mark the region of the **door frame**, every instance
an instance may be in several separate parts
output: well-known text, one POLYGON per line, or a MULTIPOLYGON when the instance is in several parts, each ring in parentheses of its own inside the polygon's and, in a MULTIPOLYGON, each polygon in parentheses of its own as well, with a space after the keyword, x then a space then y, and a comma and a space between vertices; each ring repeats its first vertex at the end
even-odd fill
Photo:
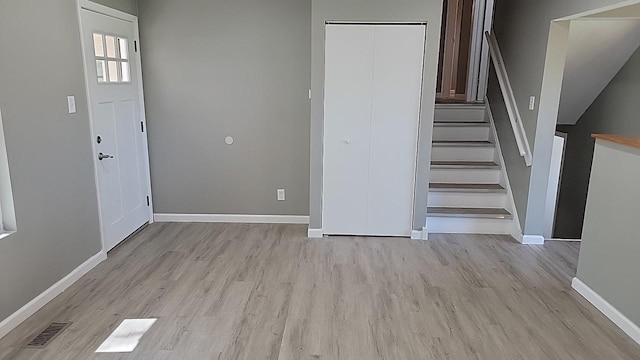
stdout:
MULTIPOLYGON (((424 26, 425 30, 425 36, 423 46, 420 95, 419 113, 416 125, 416 133, 414 151, 414 161, 412 181, 412 196, 410 216, 408 223, 410 233, 414 233, 413 226, 415 214, 416 194, 418 179, 419 154, 422 118, 423 98, 425 75, 425 69, 427 56, 428 24, 426 21, 341 21, 338 20, 332 21, 327 20, 324 24, 324 53, 326 59, 326 33, 328 25, 417 25, 424 26)), ((331 235, 326 232, 324 224, 326 217, 324 216, 325 212, 324 200, 325 198, 325 175, 326 160, 324 150, 326 146, 324 134, 325 126, 325 121, 323 118, 322 135, 322 190, 321 203, 322 225, 318 233, 314 232, 314 235, 320 237, 324 235, 331 235)), ((323 96, 323 114, 326 104, 326 96, 323 96)), ((326 61, 325 62, 323 75, 326 81, 326 61)), ((326 82, 324 80, 323 91, 326 95, 326 82)), ((410 234, 408 238, 413 237, 410 234)))
POLYGON ((555 239, 555 229, 559 199, 562 181, 563 169, 565 161, 566 147, 568 137, 567 133, 556 131, 553 144, 552 157, 550 164, 550 171, 548 187, 546 197, 546 202, 544 218, 545 226, 543 236, 544 234, 545 239, 555 239))
POLYGON ((143 165, 146 171, 143 175, 147 184, 147 191, 149 199, 148 214, 148 223, 154 223, 153 212, 153 198, 151 188, 150 168, 147 124, 144 100, 143 80, 142 75, 141 50, 139 36, 139 30, 138 17, 88 0, 77 0, 77 10, 80 39, 82 54, 82 62, 85 84, 85 92, 87 100, 91 142, 91 147, 94 172, 94 177, 98 207, 100 231, 102 250, 105 253, 105 235, 98 178, 98 165, 96 161, 98 154, 93 142, 96 137, 93 120, 93 110, 91 104, 91 93, 89 80, 93 73, 87 67, 86 49, 85 36, 83 28, 82 11, 87 10, 118 19, 130 22, 134 25, 134 42, 136 42, 138 51, 135 51, 130 55, 135 57, 137 61, 136 67, 137 75, 135 80, 139 82, 138 94, 140 113, 140 120, 144 126, 143 147, 143 165))
POLYGON ((493 20, 495 9, 495 0, 476 0, 474 11, 474 20, 472 39, 472 43, 470 53, 470 65, 467 88, 467 102, 484 102, 487 89, 490 61, 489 47, 484 35, 486 31, 491 31, 493 24, 493 20))

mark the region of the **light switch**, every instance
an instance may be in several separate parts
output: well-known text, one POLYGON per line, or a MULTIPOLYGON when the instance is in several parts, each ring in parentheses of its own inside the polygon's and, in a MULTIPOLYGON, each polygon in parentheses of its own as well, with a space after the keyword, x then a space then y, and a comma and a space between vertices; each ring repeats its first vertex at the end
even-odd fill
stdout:
POLYGON ((536 97, 531 95, 529 105, 529 110, 533 111, 534 110, 535 110, 536 101, 536 97))
POLYGON ((76 103, 75 96, 68 96, 67 98, 68 104, 68 108, 69 114, 74 114, 77 112, 76 107, 76 103))
POLYGON ((280 201, 285 201, 285 189, 277 189, 277 200, 280 201))

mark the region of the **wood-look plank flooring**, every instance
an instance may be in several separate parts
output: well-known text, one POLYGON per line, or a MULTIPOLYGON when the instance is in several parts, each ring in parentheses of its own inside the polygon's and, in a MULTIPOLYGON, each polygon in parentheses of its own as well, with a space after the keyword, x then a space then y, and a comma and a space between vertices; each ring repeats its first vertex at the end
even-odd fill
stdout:
POLYGON ((511 359, 580 359, 611 360, 640 359, 640 347, 569 287, 575 273, 579 244, 552 242, 544 246, 523 246, 506 237, 449 235, 435 235, 427 242, 388 238, 331 237, 323 239, 306 239, 306 226, 290 225, 202 224, 152 224, 110 253, 109 258, 0 341, 0 359, 275 359, 283 360, 332 359, 400 360, 409 359, 511 359), (132 354, 93 354, 96 349, 124 318, 159 318, 132 354), (44 350, 26 349, 20 346, 54 320, 74 323, 44 350))

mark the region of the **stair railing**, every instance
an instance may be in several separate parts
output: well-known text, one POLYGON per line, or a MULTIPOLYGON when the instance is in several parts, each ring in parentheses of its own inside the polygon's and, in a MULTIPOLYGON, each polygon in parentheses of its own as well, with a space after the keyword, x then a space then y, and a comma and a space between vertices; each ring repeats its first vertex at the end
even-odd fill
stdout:
POLYGON ((485 35, 488 43, 491 56, 504 100, 520 154, 524 158, 525 162, 529 168, 532 164, 532 154, 516 101, 508 76, 501 52, 496 38, 494 34, 487 31, 485 35))

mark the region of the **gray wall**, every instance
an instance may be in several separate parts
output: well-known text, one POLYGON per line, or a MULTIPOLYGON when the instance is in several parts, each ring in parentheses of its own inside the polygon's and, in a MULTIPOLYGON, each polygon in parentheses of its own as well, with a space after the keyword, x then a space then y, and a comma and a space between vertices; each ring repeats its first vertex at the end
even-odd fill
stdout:
MULTIPOLYGON (((526 235, 542 235, 544 228, 544 213, 552 146, 556 125, 555 121, 548 119, 539 123, 538 110, 528 111, 529 96, 534 95, 540 100, 550 26, 552 20, 618 3, 618 0, 542 0, 538 1, 522 0, 497 0, 494 27, 527 135, 534 152, 534 167, 526 170, 522 158, 507 155, 516 151, 515 142, 502 140, 506 137, 513 137, 513 133, 498 130, 507 168, 510 173, 519 172, 531 173, 531 176, 517 176, 510 180, 520 218, 524 226, 523 229, 526 235)), ((497 110, 495 94, 499 94, 496 81, 492 81, 488 92, 496 123, 507 123, 506 111, 497 110)))
POLYGON ((139 0, 142 56, 155 213, 308 215, 309 182, 309 119, 311 0, 261 0, 209 1, 139 0), (286 188, 287 201, 277 202, 276 188, 286 188), (232 136, 236 142, 230 146, 225 144, 225 136, 232 136))
POLYGON ((0 241, 0 320, 4 319, 65 276, 101 249, 97 204, 91 152, 89 124, 76 5, 75 0, 0 0, 0 98, 16 214, 18 232, 0 241), (67 114, 66 95, 76 95, 78 114, 67 114))
POLYGON ((640 149, 611 143, 604 141, 598 141, 593 162, 593 171, 589 193, 584 230, 577 273, 577 277, 634 323, 640 326, 640 278, 637 273, 640 262, 640 240, 637 234, 638 215, 640 211, 640 149))
POLYGON ((427 21, 427 40, 419 148, 418 160, 419 162, 415 193, 416 203, 414 210, 414 229, 421 229, 425 225, 429 170, 438 57, 442 10, 442 0, 408 0, 400 2, 391 0, 313 0, 312 23, 312 69, 311 76, 313 95, 311 110, 311 153, 310 162, 311 166, 310 181, 310 227, 316 229, 322 228, 322 165, 324 94, 324 30, 326 21, 427 21))
POLYGON ((582 233, 583 221, 592 162, 594 142, 590 135, 594 133, 606 133, 633 136, 640 136, 640 104, 638 100, 640 95, 640 49, 635 53, 599 96, 575 126, 558 126, 558 130, 568 134, 566 145, 566 159, 563 170, 557 214, 555 236, 561 238, 580 238, 582 233))

